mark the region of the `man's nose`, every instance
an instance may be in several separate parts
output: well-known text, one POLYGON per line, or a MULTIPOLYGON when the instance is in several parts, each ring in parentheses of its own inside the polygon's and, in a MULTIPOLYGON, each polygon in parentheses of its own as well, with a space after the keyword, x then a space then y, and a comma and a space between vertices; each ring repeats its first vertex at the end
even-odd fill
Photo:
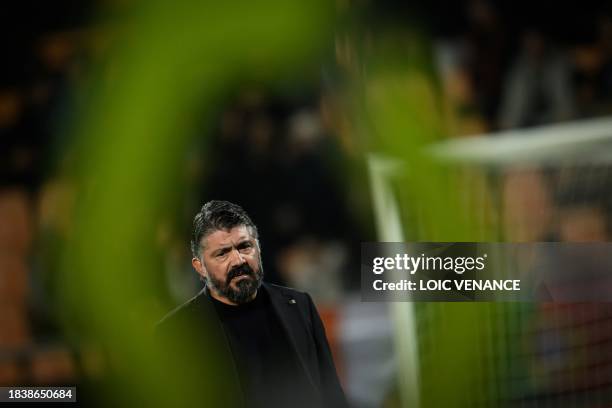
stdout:
POLYGON ((238 249, 234 248, 231 252, 231 258, 232 266, 238 266, 244 264, 246 261, 243 255, 238 249))

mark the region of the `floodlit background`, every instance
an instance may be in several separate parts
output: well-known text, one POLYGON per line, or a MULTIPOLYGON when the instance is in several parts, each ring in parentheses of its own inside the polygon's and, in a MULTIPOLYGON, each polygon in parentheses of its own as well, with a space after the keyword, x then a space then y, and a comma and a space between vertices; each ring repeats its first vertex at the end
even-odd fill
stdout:
POLYGON ((280 1, 236 2, 107 0, 75 2, 63 1, 5 6, 1 15, 0 128, 0 385, 77 385, 79 402, 92 405, 164 405, 202 402, 202 390, 214 387, 203 402, 214 406, 218 383, 214 354, 195 371, 178 366, 162 375, 152 368, 151 328, 165 313, 197 293, 201 285, 190 265, 189 241, 192 217, 206 200, 223 199, 243 205, 260 229, 266 279, 311 293, 323 318, 345 390, 354 407, 609 406, 612 402, 612 307, 607 304, 540 304, 362 303, 359 295, 361 241, 608 241, 611 229, 612 93, 612 10, 596 0, 550 7, 528 1, 431 1, 409 6, 397 1, 280 1))

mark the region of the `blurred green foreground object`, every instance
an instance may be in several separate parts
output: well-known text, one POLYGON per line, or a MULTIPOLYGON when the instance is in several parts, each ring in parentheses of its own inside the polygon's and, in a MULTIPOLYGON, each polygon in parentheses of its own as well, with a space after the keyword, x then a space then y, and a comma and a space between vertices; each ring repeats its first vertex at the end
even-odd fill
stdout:
POLYGON ((215 361, 215 344, 193 344, 189 332, 178 333, 174 340, 176 355, 156 357, 151 326, 170 306, 154 303, 160 298, 161 266, 155 254, 156 219, 164 209, 176 207, 181 194, 179 169, 199 115, 213 111, 220 98, 240 81, 268 82, 298 71, 310 62, 329 33, 331 15, 325 2, 311 1, 291 2, 266 0, 256 2, 146 1, 143 9, 136 9, 121 31, 125 35, 109 62, 111 79, 93 84, 97 92, 77 128, 79 165, 77 175, 80 194, 74 233, 64 252, 64 261, 59 283, 62 290, 63 318, 67 332, 73 341, 92 341, 102 345, 107 352, 110 364, 108 388, 97 387, 95 398, 103 406, 220 406, 234 391, 215 361), (196 347, 209 350, 210 361, 194 362, 189 359, 196 347))

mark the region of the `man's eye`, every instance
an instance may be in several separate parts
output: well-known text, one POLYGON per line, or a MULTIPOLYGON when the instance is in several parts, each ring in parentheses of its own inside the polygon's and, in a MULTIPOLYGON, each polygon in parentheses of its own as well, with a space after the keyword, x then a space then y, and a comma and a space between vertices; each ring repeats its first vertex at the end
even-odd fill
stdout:
POLYGON ((250 250, 253 246, 251 243, 243 243, 245 244, 241 244, 238 249, 242 252, 249 252, 250 250))

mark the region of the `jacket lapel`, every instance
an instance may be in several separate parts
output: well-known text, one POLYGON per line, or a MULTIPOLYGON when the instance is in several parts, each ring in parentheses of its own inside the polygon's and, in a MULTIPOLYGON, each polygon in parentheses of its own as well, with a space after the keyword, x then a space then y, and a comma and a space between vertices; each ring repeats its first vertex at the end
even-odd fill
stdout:
POLYGON ((294 351, 299 363, 303 369, 309 381, 314 388, 318 389, 313 379, 310 367, 306 363, 304 354, 308 347, 307 338, 302 331, 298 330, 296 326, 296 322, 303 323, 300 315, 298 306, 295 299, 282 293, 264 282, 263 286, 268 293, 274 311, 279 320, 280 324, 288 339, 291 347, 294 351))

